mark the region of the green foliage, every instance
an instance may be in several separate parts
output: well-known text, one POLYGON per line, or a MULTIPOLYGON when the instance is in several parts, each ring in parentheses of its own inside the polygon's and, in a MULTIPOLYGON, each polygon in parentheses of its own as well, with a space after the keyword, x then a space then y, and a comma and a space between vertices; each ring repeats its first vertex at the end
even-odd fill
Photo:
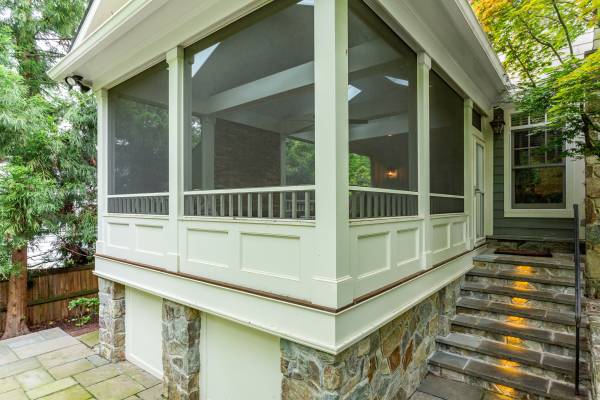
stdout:
POLYGON ((370 160, 368 156, 361 155, 353 153, 349 153, 349 184, 352 186, 370 186, 371 182, 371 167, 370 160))
POLYGON ((0 164, 0 230, 0 274, 6 278, 16 270, 11 264, 11 253, 50 233, 56 235, 60 258, 66 264, 89 262, 94 251, 96 206, 95 171, 96 112, 93 95, 65 91, 64 87, 50 80, 46 72, 57 59, 65 54, 87 3, 87 0, 0 0, 0 164))
POLYGON ((286 183, 290 185, 298 185, 314 183, 315 175, 314 171, 315 165, 315 153, 314 144, 301 141, 302 140, 288 139, 286 142, 286 183))
POLYGON ((473 0, 472 5, 496 51, 502 55, 505 68, 510 74, 518 78, 518 83, 511 94, 519 110, 531 114, 548 114, 549 126, 559 133, 556 140, 565 147, 565 154, 573 156, 600 155, 600 145, 598 141, 599 126, 600 58, 597 52, 585 58, 575 54, 574 43, 575 39, 598 23, 599 0, 473 0))
POLYGON ((70 301, 68 305, 68 310, 76 310, 75 324, 79 327, 85 325, 91 321, 94 316, 98 314, 99 308, 99 301, 98 297, 81 297, 77 299, 70 301))

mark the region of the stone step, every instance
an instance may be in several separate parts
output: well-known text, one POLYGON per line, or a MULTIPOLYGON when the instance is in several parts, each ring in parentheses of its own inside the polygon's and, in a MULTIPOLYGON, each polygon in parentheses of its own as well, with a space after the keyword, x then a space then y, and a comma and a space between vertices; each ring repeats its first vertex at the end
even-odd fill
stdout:
MULTIPOLYGON (((451 321, 452 327, 458 326, 499 335, 512 337, 548 345, 551 347, 543 346, 546 351, 554 352, 552 346, 559 348, 575 349, 575 335, 543 329, 512 323, 504 322, 492 319, 478 317, 470 315, 458 314, 451 321)), ((588 343, 586 337, 580 337, 580 348, 583 352, 588 350, 588 343)))
MULTIPOLYGON (((533 367, 543 371, 552 371, 559 375, 567 375, 572 381, 574 374, 574 370, 575 360, 571 357, 560 356, 550 353, 536 351, 488 339, 478 336, 452 332, 446 336, 436 338, 437 342, 442 345, 468 351, 467 352, 486 355, 496 359, 495 364, 500 365, 506 364, 506 360, 516 362, 520 364, 533 367)), ((587 378, 588 364, 582 361, 580 364, 580 374, 583 379, 587 378)))
MULTIPOLYGON (((458 299, 456 306, 460 308, 468 309, 510 317, 514 316, 536 321, 536 324, 543 328, 544 324, 551 323, 550 325, 567 326, 572 330, 575 326, 575 313, 531 307, 527 303, 521 304, 513 304, 469 297, 462 297, 458 299)), ((581 321, 581 327, 585 329, 588 325, 588 319, 584 316, 581 321)))
MULTIPOLYGON (((510 265, 520 265, 543 268, 563 269, 572 270, 574 269, 573 254, 557 254, 552 257, 536 257, 515 255, 497 254, 492 252, 478 255, 473 258, 474 262, 491 263, 510 265)), ((580 263, 582 271, 584 264, 580 263)))
POLYGON ((518 281, 541 284, 551 286, 575 287, 575 277, 558 277, 542 274, 530 273, 526 273, 515 270, 506 271, 500 270, 491 270, 480 267, 475 267, 468 272, 467 276, 483 277, 511 281, 518 281))
MULTIPOLYGON (((475 261, 474 265, 476 268, 493 272, 512 273, 523 274, 528 276, 564 279, 574 279, 575 273, 573 269, 562 269, 543 267, 537 267, 525 265, 500 264, 488 262, 481 262, 475 261)), ((580 272, 582 277, 584 272, 580 272)))
POLYGON ((496 385, 501 385, 507 389, 514 388, 520 391, 555 400, 566 400, 583 399, 587 397, 587 388, 581 387, 582 396, 576 396, 573 385, 568 384, 525 373, 514 369, 499 366, 483 362, 479 360, 465 357, 442 351, 436 351, 429 359, 430 364, 439 368, 446 369, 468 376, 478 378, 496 385))
MULTIPOLYGON (((568 311, 573 311, 575 304, 575 295, 536 289, 502 285, 487 282, 465 281, 461 289, 465 292, 472 292, 506 297, 506 302, 511 302, 511 298, 522 298, 539 302, 539 306, 545 308, 549 308, 568 311)), ((582 304, 586 302, 582 299, 582 304)))

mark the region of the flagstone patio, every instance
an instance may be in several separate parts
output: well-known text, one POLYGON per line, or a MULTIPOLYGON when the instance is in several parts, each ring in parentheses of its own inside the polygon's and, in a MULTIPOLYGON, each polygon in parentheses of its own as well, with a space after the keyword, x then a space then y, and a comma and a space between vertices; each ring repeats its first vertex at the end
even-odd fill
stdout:
POLYGON ((149 400, 162 399, 162 381, 129 362, 109 363, 98 355, 98 332, 96 331, 77 337, 73 337, 58 328, 54 328, 11 339, 0 341, 0 400, 85 400, 89 399, 106 400, 133 400, 138 399, 149 400))

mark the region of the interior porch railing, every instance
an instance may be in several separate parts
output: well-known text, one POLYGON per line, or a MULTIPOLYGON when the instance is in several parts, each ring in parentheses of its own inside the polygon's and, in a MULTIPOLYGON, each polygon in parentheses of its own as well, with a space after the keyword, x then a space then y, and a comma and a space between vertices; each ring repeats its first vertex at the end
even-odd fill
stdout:
POLYGON ((161 215, 168 215, 169 211, 169 193, 147 193, 143 194, 107 195, 107 210, 109 213, 122 214, 130 214, 161 215))
POLYGON ((350 191, 349 214, 351 219, 376 218, 407 216, 413 216, 418 215, 418 193, 415 192, 363 187, 351 186, 350 191))
POLYGON ((315 188, 312 184, 304 186, 272 187, 242 189, 195 191, 184 192, 184 216, 217 217, 232 217, 257 218, 307 220, 313 220, 316 214, 315 207, 315 188))

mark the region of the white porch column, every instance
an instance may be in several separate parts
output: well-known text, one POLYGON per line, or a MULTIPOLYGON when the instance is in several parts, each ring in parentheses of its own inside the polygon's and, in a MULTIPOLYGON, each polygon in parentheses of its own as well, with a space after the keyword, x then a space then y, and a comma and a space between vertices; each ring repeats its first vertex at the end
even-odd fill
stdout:
POLYGON ((474 164, 474 143, 472 133, 472 119, 473 101, 468 98, 464 100, 464 212, 467 216, 467 222, 466 243, 469 250, 474 247, 476 231, 475 226, 475 220, 473 202, 474 204, 474 175, 473 171, 475 167, 474 164))
POLYGON ((105 254, 104 216, 107 212, 107 208, 108 170, 107 154, 108 144, 108 94, 106 89, 102 89, 95 92, 97 104, 97 158, 96 162, 97 174, 97 199, 98 209, 96 253, 101 254, 105 254))
POLYGON ((169 197, 169 215, 168 234, 165 238, 168 242, 168 251, 167 255, 169 259, 168 268, 176 272, 179 268, 178 229, 178 218, 183 215, 184 163, 183 150, 185 126, 184 93, 184 53, 182 48, 178 47, 169 51, 166 56, 169 72, 169 197))
POLYGON ((349 255, 349 210, 348 153, 349 146, 348 119, 348 31, 348 7, 347 0, 316 0, 315 5, 315 30, 314 34, 315 52, 315 142, 316 160, 315 164, 316 202, 316 264, 313 276, 313 291, 311 299, 318 304, 333 307, 337 307, 352 301, 353 293, 352 288, 345 285, 351 283, 349 255))
POLYGON ((417 124, 419 155, 418 162, 419 215, 424 218, 421 238, 423 257, 422 267, 425 268, 431 265, 429 261, 431 249, 430 208, 430 142, 429 138, 430 134, 429 97, 429 77, 431 66, 431 58, 425 53, 419 53, 417 60, 417 124))

